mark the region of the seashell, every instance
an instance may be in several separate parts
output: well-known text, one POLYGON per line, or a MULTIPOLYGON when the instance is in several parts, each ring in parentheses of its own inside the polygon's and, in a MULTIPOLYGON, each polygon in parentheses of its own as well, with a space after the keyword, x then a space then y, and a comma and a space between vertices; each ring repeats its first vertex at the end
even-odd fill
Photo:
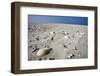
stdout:
POLYGON ((36 40, 39 41, 39 38, 37 36, 36 40))
POLYGON ((37 56, 41 57, 46 55, 49 54, 50 51, 51 50, 47 48, 43 48, 39 50, 38 49, 37 56))

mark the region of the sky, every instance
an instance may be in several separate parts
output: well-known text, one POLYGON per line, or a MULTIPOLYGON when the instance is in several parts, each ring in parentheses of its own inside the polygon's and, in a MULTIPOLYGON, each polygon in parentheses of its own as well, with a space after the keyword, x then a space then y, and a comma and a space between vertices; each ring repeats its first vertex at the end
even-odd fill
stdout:
POLYGON ((28 15, 28 24, 39 23, 54 23, 67 24, 73 24, 86 25, 87 27, 88 23, 88 17, 83 17, 69 16, 55 16, 41 15, 28 15))

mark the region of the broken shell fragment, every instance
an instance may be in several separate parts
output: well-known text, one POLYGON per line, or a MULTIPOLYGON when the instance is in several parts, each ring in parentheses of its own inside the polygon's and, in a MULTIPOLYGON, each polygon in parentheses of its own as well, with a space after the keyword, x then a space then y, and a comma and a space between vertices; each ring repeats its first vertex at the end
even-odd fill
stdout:
POLYGON ((68 36, 63 37, 66 39, 68 39, 68 36))
POLYGON ((72 50, 77 50, 77 47, 73 47, 72 50))
POLYGON ((32 52, 34 52, 38 50, 40 48, 35 48, 34 50, 34 47, 32 52))
POLYGON ((52 33, 52 35, 56 33, 54 32, 50 32, 51 35, 52 33))
POLYGON ((74 58, 76 56, 73 54, 71 54, 67 57, 70 58, 74 58))
POLYGON ((41 49, 37 52, 37 56, 41 57, 46 55, 49 54, 50 50, 47 48, 43 48, 41 49))

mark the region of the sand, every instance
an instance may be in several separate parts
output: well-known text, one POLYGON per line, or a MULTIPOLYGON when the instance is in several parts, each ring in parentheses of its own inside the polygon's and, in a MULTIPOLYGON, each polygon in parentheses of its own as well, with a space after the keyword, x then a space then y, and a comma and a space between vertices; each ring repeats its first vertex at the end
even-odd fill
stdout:
POLYGON ((35 23, 33 24, 28 26, 28 60, 48 60, 65 59, 76 59, 87 58, 88 56, 88 27, 83 25, 66 24, 57 24, 49 23, 45 24, 35 23), (43 48, 52 48, 52 49, 49 54, 45 55, 46 56, 39 57, 36 55, 40 48, 41 49, 43 48))

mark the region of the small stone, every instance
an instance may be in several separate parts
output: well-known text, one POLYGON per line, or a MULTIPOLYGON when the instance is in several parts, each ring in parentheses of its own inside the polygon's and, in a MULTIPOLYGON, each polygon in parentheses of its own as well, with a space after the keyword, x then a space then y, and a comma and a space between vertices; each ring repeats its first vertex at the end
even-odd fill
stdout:
POLYGON ((77 47, 73 47, 72 50, 77 50, 77 47))
POLYGON ((67 45, 62 45, 66 48, 68 48, 67 45))
POLYGON ((39 61, 43 59, 41 58, 39 58, 39 61))
POLYGON ((71 54, 67 57, 70 58, 74 58, 76 56, 73 54, 71 54))
POLYGON ((55 60, 55 58, 49 58, 49 60, 55 60))
POLYGON ((51 37, 52 42, 54 39, 54 37, 51 37))
POLYGON ((39 38, 36 38, 37 41, 39 41, 39 38))
POLYGON ((69 35, 69 33, 66 34, 69 35))
POLYGON ((34 52, 40 49, 38 48, 34 48, 36 49, 32 48, 35 49, 31 52, 34 52))
POLYGON ((79 33, 79 30, 77 30, 77 33, 79 33))
POLYGON ((70 58, 72 58, 76 55, 72 54, 71 53, 70 58))
POLYGON ((57 34, 54 32, 50 32, 51 35, 57 34))

